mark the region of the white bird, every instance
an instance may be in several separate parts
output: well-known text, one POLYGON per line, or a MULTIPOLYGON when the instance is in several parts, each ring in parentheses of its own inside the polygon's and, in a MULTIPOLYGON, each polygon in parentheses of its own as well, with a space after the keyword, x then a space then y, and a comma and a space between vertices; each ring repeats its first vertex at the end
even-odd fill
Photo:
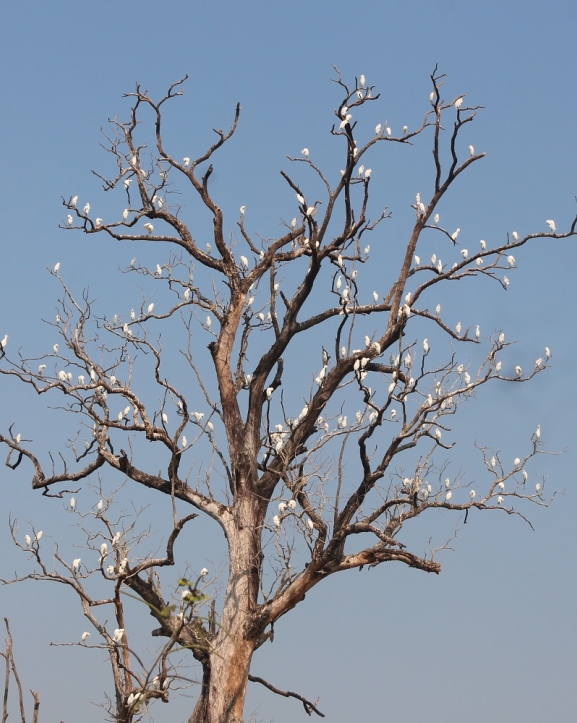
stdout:
POLYGON ((515 264, 515 260, 514 256, 510 255, 507 257, 507 261, 509 265, 509 266, 513 266, 515 264))
POLYGON ((497 501, 497 502, 499 505, 503 503, 504 498, 502 496, 498 496, 497 501))
POLYGON ((514 241, 517 241, 518 239, 518 233, 515 231, 512 232, 512 237, 514 241))
POLYGON ((472 501, 475 498, 476 494, 477 493, 473 490, 470 491, 470 497, 472 501))
POLYGON ((278 505, 278 509, 281 514, 284 513, 287 506, 287 504, 283 501, 281 501, 278 505))
POLYGON ((240 214, 243 215, 244 215, 245 211, 245 207, 246 208, 243 204, 240 208, 240 214))
POLYGON ((461 106, 463 102, 463 97, 459 97, 455 102, 455 106, 458 110, 461 106))
POLYGON ((435 93, 433 90, 430 94, 429 98, 431 103, 433 103, 435 97, 435 93))
POLYGON ((129 213, 129 209, 127 208, 125 208, 123 212, 123 220, 127 220, 129 213))
POLYGON ((31 543, 31 538, 29 534, 25 535, 25 541, 27 546, 30 547, 31 543))
POLYGON ((100 547, 100 549, 101 557, 103 558, 106 556, 108 548, 107 545, 107 543, 103 542, 100 547))
POLYGON ((551 357, 551 353, 549 347, 545 347, 546 358, 549 359, 551 357))
POLYGON ((181 440, 183 449, 187 449, 186 448, 188 445, 187 439, 185 435, 183 435, 181 440))
POLYGON ((97 505, 97 510, 98 512, 102 511, 103 507, 103 500, 99 500, 98 504, 97 505))
POLYGON ((184 157, 183 160, 184 166, 187 167, 190 163, 190 158, 188 157, 184 157))
POLYGON ((378 303, 378 299, 379 299, 378 295, 376 291, 373 291, 373 297, 374 303, 378 303))
POLYGON ((480 335, 480 329, 479 325, 477 325, 475 331, 475 338, 478 339, 479 339, 480 335))
MULTIPOLYGON (((502 481, 501 480, 498 484, 500 491, 504 491, 505 489, 505 483, 502 481)), ((493 467, 495 466, 494 464, 493 467)))
POLYGON ((154 225, 149 222, 148 222, 144 224, 144 229, 146 229, 149 235, 152 234, 154 227, 152 226, 154 225))
POLYGON ((418 265, 420 264, 420 257, 417 255, 414 256, 415 264, 418 265))
POLYGON ((85 642, 85 641, 89 636, 90 638, 90 633, 88 632, 83 632, 82 636, 81 637, 81 642, 85 642))
POLYGON ((69 225, 72 225, 73 221, 73 219, 72 215, 69 214, 67 217, 67 221, 69 225))
POLYGON ((426 337, 423 341, 423 350, 426 355, 429 351, 428 339, 427 341, 426 337))
POLYGON ((539 483, 537 483, 535 489, 536 489, 536 493, 539 493, 541 489, 541 484, 539 483))
POLYGON ((452 491, 448 491, 446 494, 445 501, 448 502, 452 497, 452 491))
POLYGON ((70 502, 69 504, 71 509, 74 510, 76 506, 76 502, 74 497, 72 497, 70 498, 70 502))
POLYGON ((78 201, 78 196, 76 195, 71 199, 70 204, 73 207, 75 207, 78 201))
POLYGON ((461 251, 461 255, 462 255, 464 260, 466 260, 468 256, 468 250, 466 249, 462 249, 461 251))
POLYGON ((169 423, 168 422, 168 418, 167 414, 163 412, 161 416, 162 418, 162 422, 165 424, 169 423))
POLYGON ((268 387, 266 390, 266 396, 269 401, 271 399, 274 390, 273 387, 268 387))
POLYGON ((460 228, 457 228, 453 234, 451 236, 452 241, 455 242, 460 232, 460 228))
POLYGON ((154 303, 150 303, 147 308, 148 315, 149 313, 150 315, 153 311, 155 307, 155 305, 154 303))
POLYGON ((297 193, 296 196, 297 199, 301 205, 303 205, 305 204, 305 200, 303 196, 302 195, 297 193))
POLYGON ((364 74, 361 74, 359 80, 361 88, 364 88, 365 86, 365 78, 364 74))
POLYGON ((388 136, 391 136, 392 135, 392 131, 390 127, 386 127, 386 131, 388 136))
POLYGON ((370 250, 370 245, 366 245, 364 249, 364 254, 367 255, 369 254, 370 250))
POLYGON ((307 521, 307 524, 310 530, 312 530, 314 529, 314 525, 313 521, 309 518, 307 521))
POLYGON ((274 515, 272 519, 275 526, 278 527, 280 526, 280 519, 278 515, 274 515))
POLYGON ((240 259, 241 263, 245 268, 248 267, 248 260, 246 256, 242 255, 241 254, 240 259))
POLYGON ((556 226, 554 221, 552 220, 547 220, 546 222, 552 232, 555 233, 556 231, 556 226))
POLYGON ((207 568, 205 566, 200 572, 200 577, 204 577, 209 574, 207 573, 209 572, 207 568))
POLYGON ((379 122, 375 128, 375 134, 377 135, 381 133, 382 126, 379 122))
POLYGON ((88 203, 86 203, 83 210, 84 215, 88 215, 90 211, 90 204, 88 203))
POLYGON ((292 499, 287 503, 288 508, 292 510, 294 510, 296 507, 296 500, 292 499))
POLYGON ((8 338, 8 334, 5 334, 0 343, 0 346, 3 350, 7 345, 8 338))
POLYGON ((135 266, 137 261, 137 257, 135 257, 131 259, 130 265, 133 269, 135 266))
POLYGON ((403 134, 406 134, 408 131, 408 126, 406 125, 404 125, 402 130, 403 134))
POLYGON ((455 328, 457 334, 460 335, 462 326, 461 327, 461 322, 458 322, 455 328))
POLYGON ((514 463, 515 467, 517 467, 519 466, 521 462, 520 457, 519 459, 518 457, 514 459, 514 463))
POLYGON ((540 438, 541 434, 540 425, 538 425, 535 433, 535 437, 538 441, 540 438))
POLYGON ((122 628, 117 628, 119 629, 115 629, 114 633, 113 638, 116 643, 119 643, 124 635, 125 630, 122 628))
POLYGON ((469 145, 469 151, 471 156, 474 156, 474 147, 471 145, 469 145))
POLYGON ((136 319, 136 314, 134 310, 135 309, 131 309, 130 316, 133 321, 136 319))
POLYGON ((54 267, 53 271, 56 275, 57 274, 60 268, 60 262, 57 262, 54 267))
POLYGON ((41 530, 35 535, 36 541, 38 541, 42 538, 43 534, 43 531, 41 530))
POLYGON ((211 320, 210 316, 208 316, 207 315, 205 324, 208 329, 210 329, 212 321, 211 320))
POLYGON ((159 263, 158 265, 157 263, 156 268, 156 274, 157 276, 161 276, 163 271, 162 272, 162 268, 159 263))
POLYGON ((369 179, 370 178, 372 173, 372 169, 370 168, 369 168, 365 170, 365 179, 369 179))
POLYGON ((102 224, 102 218, 96 218, 95 223, 96 227, 100 227, 102 224))
POLYGON ((434 224, 437 225, 439 223, 440 217, 438 213, 434 215, 434 224))
POLYGON ((486 248, 486 244, 485 240, 480 240, 480 245, 482 250, 485 250, 486 248))
POLYGON ((303 148, 301 152, 302 154, 303 155, 308 158, 309 154, 309 149, 305 147, 306 148, 303 148))
POLYGON ((521 377, 522 375, 522 367, 518 365, 515 368, 515 372, 517 377, 521 377))
POLYGON ((78 572, 81 562, 81 558, 75 558, 72 565, 73 571, 78 572))
POLYGON ((132 179, 130 178, 123 180, 123 185, 127 191, 132 181, 132 179))

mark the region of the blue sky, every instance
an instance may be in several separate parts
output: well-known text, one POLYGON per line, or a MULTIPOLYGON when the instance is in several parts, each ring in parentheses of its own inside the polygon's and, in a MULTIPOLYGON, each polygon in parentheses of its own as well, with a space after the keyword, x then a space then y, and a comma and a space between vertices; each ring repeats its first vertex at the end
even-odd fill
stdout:
MULTIPOLYGON (((417 125, 428 106, 429 76, 437 63, 446 76, 446 99, 466 92, 468 102, 484 106, 467 138, 487 154, 443 205, 442 214, 471 237, 501 239, 509 232, 545 230, 545 218, 566 229, 576 212, 577 156, 574 31, 577 14, 574 3, 417 1, 408 3, 358 2, 108 2, 15 3, 4 7, 1 34, 3 112, 0 118, 3 281, 0 285, 0 337, 9 332, 11 345, 37 351, 53 337, 40 319, 54 317, 58 287, 46 270, 60 260, 66 281, 79 290, 88 285, 107 310, 139 304, 140 294, 116 269, 130 260, 133 249, 59 230, 62 196, 78 195, 108 210, 111 205, 90 170, 107 167, 99 129, 128 107, 122 97, 138 81, 157 97, 172 82, 188 74, 184 97, 170 113, 167 132, 175 156, 191 155, 211 140, 212 129, 228 126, 238 101, 243 109, 239 132, 222 156, 214 182, 232 229, 241 202, 255 231, 271 236, 295 208, 278 173, 306 145, 336 174, 340 168, 329 133, 337 102, 332 64, 348 79, 363 72, 382 94, 378 112, 395 128, 417 125)), ((535 529, 501 515, 473 515, 442 559, 444 570, 438 578, 394 565, 342 575, 313 591, 304 603, 277 626, 275 642, 256 653, 253 673, 314 699, 332 723, 354 720, 502 721, 570 720, 574 708, 571 692, 575 668, 575 463, 574 322, 570 297, 577 257, 573 241, 542 242, 517 253, 519 264, 506 295, 481 286, 482 293, 442 299, 443 306, 491 333, 504 327, 521 359, 536 359, 546 344, 553 350, 552 368, 529 385, 487 389, 463 410, 456 464, 476 475, 473 441, 493 445, 512 458, 539 422, 549 452, 567 450, 562 456, 540 457, 533 473, 547 475, 549 487, 565 491, 549 509, 530 512, 535 529)), ((97 653, 47 646, 51 640, 75 640, 84 623, 71 598, 46 586, 0 587, 0 611, 11 619, 25 687, 39 690, 47 719, 76 720, 81 701, 99 701, 107 677, 97 653), (66 696, 58 692, 66 679, 66 696)), ((424 139, 406 156, 396 153, 373 159, 383 199, 394 213, 387 237, 404 239, 412 193, 430 188, 430 151, 424 139)), ((49 528, 48 509, 62 530, 51 537, 72 545, 63 511, 31 491, 27 474, 2 472, 3 500, 0 533, 4 555, 0 577, 25 570, 26 562, 13 552, 7 531, 8 515, 49 528)), ((2 379, 0 417, 3 432, 11 421, 40 430, 53 419, 43 402, 2 379)), ((306 717, 297 704, 251 688, 246 713, 257 720, 287 723, 306 717)), ((200 534, 192 538, 196 558, 218 563, 200 534)), ((83 708, 84 721, 103 720, 98 707, 83 708)), ((57 438, 53 428, 44 441, 57 438)))

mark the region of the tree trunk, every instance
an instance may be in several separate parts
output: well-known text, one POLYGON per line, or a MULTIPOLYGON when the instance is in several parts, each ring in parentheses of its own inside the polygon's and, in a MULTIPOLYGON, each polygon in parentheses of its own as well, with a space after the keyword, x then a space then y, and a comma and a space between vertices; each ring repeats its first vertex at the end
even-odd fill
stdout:
POLYGON ((258 594, 258 583, 261 561, 261 521, 256 520, 261 504, 253 504, 252 509, 248 500, 238 500, 232 529, 227 529, 230 566, 225 602, 219 624, 219 631, 212 643, 208 663, 205 667, 202 692, 188 723, 242 723, 245 698, 252 656, 257 645, 258 633, 251 624, 252 614, 257 606, 258 594))

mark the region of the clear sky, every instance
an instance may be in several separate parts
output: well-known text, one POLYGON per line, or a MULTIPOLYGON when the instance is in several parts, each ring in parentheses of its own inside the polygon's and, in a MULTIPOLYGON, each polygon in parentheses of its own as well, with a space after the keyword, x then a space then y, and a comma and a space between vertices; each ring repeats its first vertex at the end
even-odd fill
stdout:
MULTIPOLYGON (((238 135, 225 152, 220 178, 222 207, 231 211, 246 202, 254 229, 266 236, 294 213, 278 172, 304 146, 317 149, 322 162, 338 168, 328 133, 337 101, 332 64, 348 78, 362 74, 383 93, 379 112, 394 127, 417 124, 427 108, 430 75, 436 63, 446 75, 446 98, 466 93, 468 102, 482 107, 469 141, 488 154, 444 205, 443 213, 472 238, 504 239, 506 233, 545 230, 545 218, 566 229, 577 211, 577 97, 574 35, 577 18, 575 2, 418 0, 404 3, 358 1, 150 2, 150 0, 6 3, 0 31, 2 113, 0 119, 2 266, 0 289, 0 338, 8 332, 11 345, 35 352, 53 337, 39 319, 54 317, 58 287, 46 270, 60 260, 66 281, 80 289, 86 286, 106 304, 134 305, 142 294, 115 270, 127 264, 134 250, 57 229, 63 218, 61 196, 89 198, 94 207, 108 203, 91 169, 104 169, 107 159, 99 144, 107 119, 127 109, 121 96, 139 82, 157 96, 186 73, 190 76, 179 112, 171 116, 171 142, 176 156, 192 155, 210 139, 211 129, 228 126, 238 101, 244 110, 238 135)), ((574 368, 575 323, 571 296, 577 257, 574 242, 540 242, 519 252, 509 291, 442 301, 491 333, 504 327, 524 365, 540 355, 546 343, 553 352, 551 368, 529 385, 488 389, 466 408, 458 434, 457 466, 475 476, 478 462, 472 443, 491 444, 512 459, 539 423, 547 451, 566 453, 538 459, 531 473, 547 475, 549 489, 563 490, 549 509, 530 511, 534 529, 505 515, 472 514, 440 561, 445 568, 437 578, 393 564, 338 576, 312 592, 305 602, 278 624, 274 643, 257 652, 252 672, 318 702, 330 722, 398 720, 404 723, 570 720, 574 714, 576 658, 576 444, 574 368)), ((75 641, 84 625, 75 600, 48 585, 0 587, 0 613, 10 618, 24 686, 40 691, 45 720, 103 721, 102 711, 86 701, 100 702, 107 675, 98 653, 49 646, 49 641, 75 641)), ((14 554, 8 533, 8 515, 33 523, 66 545, 68 519, 30 488, 30 475, 2 468, 1 578, 27 569, 24 556, 14 554)), ((430 189, 429 146, 422 142, 405 162, 398 153, 374 163, 388 181, 381 193, 393 212, 393 232, 403 238, 413 191, 430 189)), ((43 401, 1 379, 0 427, 53 424, 43 401)), ((247 720, 284 723, 307 719, 299 704, 251 687, 246 710, 247 720)), ((172 713, 153 708, 155 720, 184 720, 187 703, 172 713)), ((195 560, 219 561, 196 539, 195 560)))

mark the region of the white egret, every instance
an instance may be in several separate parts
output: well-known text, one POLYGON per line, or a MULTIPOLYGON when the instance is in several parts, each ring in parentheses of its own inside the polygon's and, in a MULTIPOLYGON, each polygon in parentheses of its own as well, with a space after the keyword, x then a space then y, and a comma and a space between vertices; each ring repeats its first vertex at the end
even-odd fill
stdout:
POLYGON ((501 505, 503 503, 504 499, 502 496, 498 496, 497 501, 498 504, 501 505))
POLYGON ((438 213, 434 215, 434 224, 437 225, 439 223, 440 217, 438 213))
POLYGON ((369 168, 365 170, 365 179, 369 179, 370 178, 372 173, 372 169, 370 168, 369 168))
POLYGON ((476 492, 473 490, 470 491, 470 497, 472 501, 476 496, 476 492))
POLYGON ((69 505, 72 510, 74 510, 76 507, 76 502, 74 497, 71 497, 70 500, 69 505))
POLYGON ((441 439, 442 433, 440 429, 438 427, 435 431, 435 437, 439 440, 441 439))
POLYGON ((36 534, 35 538, 37 542, 41 539, 43 535, 43 531, 41 530, 36 534))
POLYGON ((70 202, 70 206, 75 207, 78 201, 78 197, 77 195, 73 197, 70 202))
POLYGON ((73 219, 72 215, 69 214, 67 217, 67 219, 68 225, 72 225, 73 221, 73 219))
POLYGON ((518 457, 514 459, 514 466, 517 467, 519 466, 521 462, 520 457, 519 459, 518 457))
POLYGON ((503 344, 505 340, 505 336, 504 332, 501 332, 498 338, 499 344, 503 344))
POLYGON ((40 364, 38 368, 38 374, 41 375, 43 374, 45 369, 46 369, 46 364, 40 364))
POLYGON ((200 572, 200 577, 204 577, 209 574, 207 573, 209 572, 207 568, 205 566, 200 572))
POLYGON ((278 527, 280 526, 280 519, 278 515, 274 515, 272 519, 275 526, 278 527))
POLYGON ((154 227, 152 226, 154 225, 149 222, 148 222, 143 225, 144 229, 146 229, 149 235, 152 234, 154 227))
POLYGON ((102 511, 103 507, 103 500, 99 500, 99 501, 97 504, 97 511, 100 512, 102 511))
POLYGON ((86 203, 83 210, 84 215, 88 215, 90 211, 90 204, 88 203, 86 203))
POLYGON ((120 643, 121 640, 124 635, 125 630, 123 628, 119 628, 114 630, 113 638, 116 643, 120 643))
POLYGON ((156 268, 156 274, 157 276, 161 276, 163 272, 162 268, 159 263, 158 265, 157 263, 156 268))
POLYGON ((457 228, 453 234, 451 236, 452 241, 455 243, 458 236, 460 232, 460 228, 457 228))
POLYGON ((135 257, 131 259, 130 265, 133 269, 135 266, 137 261, 137 257, 135 257))
POLYGON ((509 281, 508 277, 506 276, 504 276, 503 281, 504 282, 506 286, 508 286, 510 282, 509 281))
POLYGON ((515 368, 515 372, 517 377, 521 377, 522 375, 522 367, 518 365, 515 368))
POLYGON ((517 241, 518 239, 518 233, 515 231, 512 232, 512 237, 514 241, 517 241))
POLYGON ((127 220, 129 213, 129 209, 127 208, 125 208, 123 212, 123 220, 127 220))
POLYGON ((185 435, 183 435, 181 441, 183 449, 187 449, 186 448, 188 445, 187 439, 185 435))
POLYGON ((541 489, 541 484, 539 483, 537 483, 535 489, 536 489, 536 493, 539 493, 541 489))
POLYGON ((248 267, 248 260, 246 256, 242 255, 241 254, 240 259, 241 263, 245 268, 248 267))
POLYGON ((314 529, 314 525, 313 521, 309 518, 307 521, 307 524, 310 530, 312 530, 314 529))
POLYGON ((390 127, 386 127, 386 131, 388 136, 391 136, 392 135, 392 131, 390 127))
POLYGON ((374 303, 378 303, 379 298, 377 292, 375 291, 373 291, 373 297, 374 303))
POLYGON ((106 556, 108 550, 107 543, 103 542, 100 546, 100 551, 102 559, 103 558, 106 556))
POLYGON ((471 156, 474 156, 474 147, 471 145, 469 145, 469 151, 471 156))
POLYGON ((183 297, 184 299, 184 301, 189 301, 191 293, 189 288, 185 289, 183 297))
POLYGON ((478 339, 479 339, 480 335, 480 327, 481 326, 477 325, 475 331, 475 338, 478 339))
POLYGON ((420 257, 417 255, 414 256, 415 264, 418 265, 420 264, 420 257))
POLYGON ((128 336, 132 336, 132 332, 129 327, 127 323, 125 323, 123 327, 123 332, 128 336))
POLYGON ((498 374, 499 373, 502 367, 502 362, 500 361, 496 363, 495 370, 498 374))
POLYGON ((132 181, 131 177, 127 179, 124 179, 123 182, 124 188, 128 191, 130 185, 132 181))
POLYGON ((538 425, 536 430, 535 433, 535 437, 538 441, 540 438, 541 434, 540 425, 538 425))
POLYGON ((361 74, 359 80, 361 88, 364 88, 365 86, 365 78, 364 74, 361 74))
POLYGON ((297 193, 296 196, 297 199, 301 205, 303 205, 305 204, 305 200, 303 196, 301 194, 297 193))
POLYGON ((434 101, 435 96, 435 92, 433 90, 430 94, 429 99, 432 104, 434 101))
POLYGON ((8 334, 5 334, 1 341, 0 342, 0 346, 3 350, 7 345, 8 339, 8 334))
POLYGON ((296 500, 292 499, 287 503, 287 507, 292 510, 294 510, 296 507, 296 500))
POLYGON ((161 416, 162 418, 162 422, 165 424, 169 423, 168 422, 168 418, 167 414, 163 412, 161 416))
POLYGON ((437 317, 440 314, 441 310, 441 305, 439 304, 438 303, 436 307, 436 311, 437 317))
POLYGON ((433 254, 431 258, 431 264, 434 265, 435 265, 437 259, 436 254, 433 254))
POLYGON ((309 154, 309 149, 305 147, 306 148, 303 148, 301 152, 302 154, 303 155, 308 158, 309 154))
POLYGON ((73 560, 73 562, 72 567, 74 572, 78 572, 81 562, 81 558, 77 558, 73 560))
POLYGON ((53 271, 56 275, 57 274, 60 268, 60 262, 57 262, 54 267, 53 271))
POLYGON ((183 160, 184 166, 187 167, 189 166, 190 162, 190 158, 188 157, 184 157, 183 160))
POLYGON ((246 208, 243 204, 240 208, 240 214, 243 215, 244 215, 245 211, 245 207, 246 208))
POLYGON ((408 126, 406 125, 404 125, 402 130, 403 134, 406 134, 408 131, 408 126))
POLYGON ((149 313, 150 315, 153 311, 155 307, 155 305, 154 303, 150 303, 147 308, 148 315, 149 313))
POLYGON ((98 218, 95 220, 95 224, 97 228, 101 226, 102 224, 102 218, 98 218))
POLYGON ((133 322, 136 318, 136 314, 134 310, 135 309, 131 309, 130 316, 131 320, 133 320, 133 322))
POLYGON ((28 547, 30 547, 31 543, 31 538, 29 534, 25 535, 25 542, 28 547))
POLYGON ((381 133, 382 126, 379 122, 375 128, 375 134, 378 135, 381 133))
POLYGON ((515 264, 515 260, 514 256, 510 255, 507 257, 507 261, 509 265, 509 266, 513 266, 515 264))
POLYGON ((485 240, 480 240, 480 245, 482 250, 485 250, 486 248, 486 244, 485 240))
POLYGON ((364 249, 364 254, 367 255, 369 254, 370 250, 370 245, 366 245, 364 249))
POLYGON ((468 256, 468 250, 466 249, 462 249, 461 252, 460 252, 464 260, 466 260, 468 256))
POLYGON ((268 387, 266 390, 266 396, 268 400, 270 400, 272 396, 274 390, 273 387, 268 387))
POLYGON ((456 109, 460 109, 461 106, 463 102, 463 97, 459 97, 455 102, 455 104, 454 104, 456 109))
POLYGON ((423 345, 422 343, 424 353, 427 354, 429 351, 429 347, 428 340, 425 338, 423 341, 423 345))
POLYGON ((556 231, 556 225, 554 221, 552 220, 547 220, 546 222, 552 232, 555 233, 556 231))
POLYGON ((81 636, 81 642, 85 642, 88 637, 90 637, 90 633, 88 632, 83 632, 81 636))
POLYGON ((446 494, 445 501, 448 502, 452 497, 452 491, 448 491, 446 494))
POLYGON ((391 412, 391 418, 392 420, 396 418, 397 412, 394 408, 391 412))
POLYGON ((545 347, 545 352, 547 360, 548 359, 551 357, 551 353, 549 347, 545 347))

